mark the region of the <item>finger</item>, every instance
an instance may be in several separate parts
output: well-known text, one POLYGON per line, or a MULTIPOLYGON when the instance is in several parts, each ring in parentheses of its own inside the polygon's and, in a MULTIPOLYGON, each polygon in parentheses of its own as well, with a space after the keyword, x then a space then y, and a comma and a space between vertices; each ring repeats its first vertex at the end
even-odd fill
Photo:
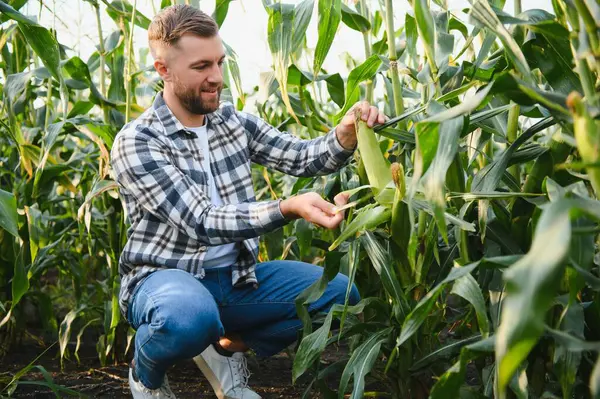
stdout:
POLYGON ((345 209, 342 208, 348 203, 350 195, 342 192, 337 194, 334 199, 334 203, 336 204, 336 208, 335 213, 341 215, 341 219, 345 219, 345 209))
POLYGON ((341 212, 337 214, 329 220, 330 224, 329 229, 333 229, 337 228, 344 218, 343 212, 341 212))
POLYGON ((367 121, 369 113, 369 103, 365 101, 360 103, 361 114, 361 118, 363 121, 367 121))
POLYGON ((386 119, 387 119, 386 117, 383 113, 379 113, 377 119, 378 124, 381 124, 385 123, 386 119))
POLYGON ((369 127, 373 127, 374 124, 377 119, 379 111, 377 107, 375 106, 370 106, 369 111, 369 116, 367 122, 367 126, 369 127))
POLYGON ((341 222, 343 219, 343 214, 339 213, 332 216, 325 216, 322 223, 323 223, 323 227, 325 227, 329 229, 333 229, 337 227, 341 222))
POLYGON ((338 193, 334 198, 334 203, 338 206, 342 206, 348 203, 348 202, 350 195, 346 193, 340 192, 342 193, 338 193))
POLYGON ((316 209, 315 210, 322 212, 325 214, 330 216, 334 214, 335 210, 335 205, 327 201, 320 197, 313 203, 313 205, 316 209))
POLYGON ((336 227, 342 221, 342 216, 338 214, 333 216, 319 209, 315 209, 312 214, 311 221, 325 228, 331 229, 336 227))

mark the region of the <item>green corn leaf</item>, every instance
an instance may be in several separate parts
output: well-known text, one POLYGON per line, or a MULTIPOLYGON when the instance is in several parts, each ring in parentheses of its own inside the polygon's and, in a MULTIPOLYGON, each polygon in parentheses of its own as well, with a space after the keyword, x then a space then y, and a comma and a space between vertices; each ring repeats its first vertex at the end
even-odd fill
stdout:
POLYGON ((482 336, 478 334, 473 336, 456 341, 443 346, 428 354, 421 358, 411 366, 409 370, 412 372, 423 369, 443 359, 446 359, 460 353, 461 349, 466 346, 479 341, 482 340, 482 336))
POLYGON ((391 256, 391 252, 383 247, 372 232, 367 231, 362 235, 360 237, 360 243, 369 257, 373 266, 380 277, 383 285, 388 294, 396 301, 396 303, 401 305, 406 302, 406 298, 393 267, 394 262, 391 256))
MULTIPOLYGON (((27 268, 25 262, 23 258, 23 249, 22 247, 15 260, 14 267, 14 274, 12 279, 11 288, 12 297, 11 310, 12 311, 20 301, 22 297, 26 294, 30 287, 30 283, 28 275, 27 268)), ((4 321, 0 323, 0 324, 4 324, 4 321)))
POLYGON ((417 52, 416 47, 418 35, 418 30, 416 24, 415 18, 406 13, 405 18, 405 26, 407 45, 408 53, 411 60, 418 60, 417 52))
POLYGON ((344 82, 339 73, 336 73, 331 75, 325 79, 327 85, 327 89, 332 100, 341 108, 343 108, 345 100, 344 82))
POLYGON ((525 57, 522 52, 521 49, 514 39, 502 24, 490 6, 487 0, 476 0, 471 9, 471 15, 475 20, 495 33, 501 41, 508 56, 526 82, 533 82, 530 68, 525 57))
POLYGON ((537 133, 551 126, 556 123, 552 118, 546 118, 532 126, 522 133, 499 158, 487 165, 475 175, 470 189, 474 192, 490 192, 495 190, 508 166, 510 159, 515 151, 523 144, 530 139, 537 133))
MULTIPOLYGON (((121 18, 125 18, 126 20, 131 21, 133 14, 133 5, 126 0, 115 0, 111 3, 105 2, 106 6, 107 4, 106 12, 115 22, 118 25, 121 18)), ((151 20, 141 13, 139 9, 136 9, 135 15, 135 19, 134 24, 139 27, 147 31, 151 22, 151 20)))
POLYGON ((468 115, 478 107, 486 97, 490 91, 493 85, 493 82, 481 90, 474 95, 469 97, 456 106, 447 110, 441 112, 433 115, 425 120, 429 122, 441 122, 458 117, 464 115, 468 115))
POLYGON ((344 398, 345 391, 351 377, 354 377, 354 384, 352 392, 350 396, 351 399, 358 399, 363 398, 365 379, 366 374, 370 372, 375 363, 379 354, 382 343, 389 339, 392 328, 386 328, 372 335, 368 338, 358 347, 354 350, 342 374, 338 392, 338 398, 344 398))
POLYGON ((376 131, 378 134, 404 144, 412 144, 412 145, 416 144, 415 136, 409 132, 400 129, 390 128, 388 128, 376 131))
POLYGON ((306 31, 310 22, 312 15, 314 7, 314 0, 303 0, 300 4, 296 5, 294 12, 293 34, 292 41, 292 50, 300 48, 306 36, 306 31))
POLYGON ((425 177, 424 188, 425 195, 432 205, 435 218, 443 238, 447 242, 448 238, 444 214, 446 203, 444 186, 447 172, 457 152, 459 139, 463 126, 463 117, 459 117, 452 119, 443 121, 442 123, 434 122, 419 122, 417 125, 417 157, 422 156, 428 157, 432 150, 436 152, 432 160, 426 159, 415 161, 415 170, 413 178, 413 185, 418 180, 414 177, 422 175, 427 171, 427 176, 425 177), (435 143, 432 137, 426 139, 427 131, 432 136, 438 136, 435 143), (429 145, 435 147, 431 149, 422 148, 429 145), (425 129, 419 128, 424 124, 426 125, 425 129), (427 169, 420 169, 422 165, 423 168, 427 167, 427 169))
POLYGON ((301 258, 308 256, 311 248, 312 238, 313 237, 312 224, 304 219, 300 218, 295 223, 295 230, 301 258))
POLYGON ((297 118, 290 102, 287 88, 288 68, 291 60, 291 56, 294 51, 292 44, 294 21, 295 14, 293 5, 277 3, 266 7, 269 14, 268 25, 268 43, 273 59, 275 72, 275 76, 279 84, 282 99, 288 111, 293 117, 297 118))
POLYGON ((367 32, 371 29, 371 25, 368 19, 363 16, 343 3, 341 5, 342 20, 346 25, 352 29, 363 33, 367 32))
POLYGON ((451 291, 451 293, 458 295, 465 299, 472 305, 476 312, 478 324, 482 337, 486 338, 490 332, 490 328, 486 310, 485 301, 478 283, 477 282, 472 275, 468 274, 463 277, 456 280, 451 291))
POLYGON ((72 310, 66 314, 63 320, 60 325, 59 332, 59 342, 60 350, 61 366, 66 352, 67 346, 69 342, 71 334, 71 330, 74 322, 76 318, 81 316, 83 311, 88 308, 85 304, 77 308, 72 310))
POLYGON ((461 349, 459 360, 439 378, 433 387, 430 394, 430 399, 436 399, 455 398, 462 397, 459 393, 461 387, 465 381, 467 364, 479 357, 493 353, 494 347, 494 337, 490 337, 466 346, 461 349))
MULTIPOLYGON (((468 222, 450 213, 446 212, 445 211, 444 215, 446 219, 446 223, 454 225, 465 231, 475 232, 476 231, 473 223, 468 222)), ((433 208, 429 202, 419 199, 414 198, 410 200, 406 198, 402 200, 407 203, 411 203, 415 211, 424 210, 430 215, 434 216, 434 212, 433 208)))
POLYGON ((402 326, 401 333, 397 341, 397 346, 403 345, 408 339, 412 337, 423 323, 427 317, 431 316, 431 311, 437 299, 441 293, 443 288, 449 283, 454 281, 472 272, 480 263, 479 261, 469 265, 460 267, 454 267, 442 282, 428 292, 426 296, 422 298, 412 311, 406 318, 402 326))
POLYGON ((304 329, 303 332, 304 337, 312 332, 312 326, 310 316, 307 308, 309 304, 319 299, 325 291, 329 282, 335 278, 339 271, 340 267, 340 261, 343 253, 335 251, 329 251, 325 257, 325 264, 323 272, 320 279, 311 285, 298 295, 295 301, 298 315, 303 322, 304 329))
POLYGON ((379 302, 378 298, 365 298, 355 305, 346 308, 342 305, 337 304, 332 307, 324 320, 323 325, 303 339, 300 344, 293 363, 292 372, 292 379, 294 383, 297 380, 319 356, 324 349, 327 343, 329 334, 334 316, 339 316, 343 313, 358 314, 362 312, 367 307, 379 302))
MULTIPOLYGON (((594 342, 584 341, 584 313, 583 306, 579 303, 569 303, 566 297, 560 297, 559 302, 564 298, 564 309, 560 326, 557 336, 562 337, 554 339, 558 344, 562 338, 564 343, 555 346, 553 357, 553 365, 561 385, 562 389, 563 397, 571 397, 573 388, 575 385, 577 373, 582 359, 581 349, 585 347, 579 343, 594 344, 594 342)), ((600 349, 597 343, 595 348, 600 349)))
POLYGON ((60 70, 60 55, 58 43, 54 37, 47 29, 32 21, 25 16, 14 9, 9 5, 0 0, 0 9, 3 15, 18 22, 19 28, 36 54, 38 55, 46 67, 57 81, 62 81, 60 70))
POLYGON ((228 12, 229 6, 232 0, 216 0, 215 9, 212 15, 212 17, 220 28, 225 20, 226 17, 228 12))
POLYGON ((18 229, 18 222, 17 205, 15 196, 11 193, 0 189, 0 227, 4 229, 16 238, 20 237, 19 236, 18 229))
POLYGON ((519 366, 539 339, 544 329, 545 313, 551 304, 565 269, 564 260, 569 252, 571 233, 570 213, 576 209, 596 219, 600 219, 600 202, 582 199, 559 198, 545 206, 537 225, 531 249, 525 256, 504 272, 507 296, 503 303, 501 322, 497 335, 496 346, 496 358, 499 365, 498 384, 500 395, 504 395, 507 386, 519 366))
POLYGON ((345 228, 337 239, 333 242, 329 248, 329 252, 338 247, 340 244, 360 231, 371 229, 388 220, 391 216, 391 209, 384 206, 378 206, 365 209, 350 222, 345 228))
POLYGON ((381 59, 378 55, 374 55, 366 59, 364 63, 352 70, 349 75, 346 87, 346 94, 344 106, 334 119, 335 123, 339 123, 342 118, 355 103, 359 101, 360 97, 360 83, 373 78, 377 72, 382 63, 381 59))
POLYGON ((422 39, 429 66, 434 75, 437 75, 436 57, 435 53, 436 45, 436 26, 429 6, 427 0, 413 0, 413 6, 415 14, 416 25, 420 38, 422 39))
POLYGON ((315 49, 313 69, 313 73, 315 76, 319 74, 322 65, 325 59, 337 32, 339 24, 342 18, 341 5, 341 0, 318 0, 318 13, 319 17, 318 30, 318 41, 315 49))

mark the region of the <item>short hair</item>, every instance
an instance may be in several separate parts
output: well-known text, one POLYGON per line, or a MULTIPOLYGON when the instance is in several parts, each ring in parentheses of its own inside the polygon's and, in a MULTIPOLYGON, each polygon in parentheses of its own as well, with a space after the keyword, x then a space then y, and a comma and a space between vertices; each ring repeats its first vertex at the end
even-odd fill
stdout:
POLYGON ((189 5, 181 4, 177 4, 162 9, 153 19, 148 29, 148 37, 150 49, 153 57, 156 58, 156 46, 176 46, 180 38, 185 34, 189 33, 206 38, 211 38, 218 34, 218 26, 214 19, 202 11, 189 5))

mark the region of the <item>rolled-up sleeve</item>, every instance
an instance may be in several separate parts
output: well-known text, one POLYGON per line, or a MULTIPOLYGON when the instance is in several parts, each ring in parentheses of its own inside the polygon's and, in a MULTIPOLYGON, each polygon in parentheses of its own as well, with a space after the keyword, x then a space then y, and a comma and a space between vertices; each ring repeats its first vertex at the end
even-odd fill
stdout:
POLYGON ((309 140, 299 138, 287 132, 282 132, 256 116, 238 111, 237 117, 250 136, 249 144, 252 161, 291 175, 301 177, 309 177, 329 174, 338 170, 347 163, 355 149, 345 149, 340 143, 335 133, 335 127, 323 136, 309 140))
POLYGON ((281 212, 279 204, 281 200, 254 202, 246 202, 217 206, 213 205, 199 184, 175 165, 166 145, 157 138, 149 134, 145 134, 143 129, 117 136, 111 151, 111 164, 119 187, 130 195, 148 212, 163 222, 168 224, 196 240, 209 245, 216 245, 248 239, 275 230, 288 222, 281 212))

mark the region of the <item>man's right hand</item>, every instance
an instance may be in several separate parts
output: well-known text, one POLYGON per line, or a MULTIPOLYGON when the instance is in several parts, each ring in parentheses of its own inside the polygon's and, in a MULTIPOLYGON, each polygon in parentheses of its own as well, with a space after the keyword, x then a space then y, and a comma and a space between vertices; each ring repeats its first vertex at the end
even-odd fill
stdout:
POLYGON ((280 205, 280 209, 283 215, 288 219, 293 219, 302 218, 308 221, 329 229, 333 229, 337 227, 344 218, 344 211, 334 213, 336 206, 340 206, 345 205, 348 201, 348 196, 341 193, 334 198, 335 205, 325 200, 318 194, 314 192, 304 193, 281 201, 280 205))

